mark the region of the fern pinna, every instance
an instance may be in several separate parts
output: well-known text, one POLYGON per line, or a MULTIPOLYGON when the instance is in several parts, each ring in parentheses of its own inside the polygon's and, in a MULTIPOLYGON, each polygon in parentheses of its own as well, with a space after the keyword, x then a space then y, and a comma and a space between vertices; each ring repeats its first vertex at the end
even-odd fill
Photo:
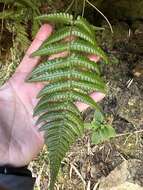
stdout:
POLYGON ((56 14, 51 14, 38 17, 41 21, 59 23, 63 26, 59 29, 44 42, 40 48, 40 49, 33 53, 33 56, 47 56, 65 51, 68 52, 67 56, 62 58, 57 58, 43 62, 33 70, 28 79, 29 82, 44 82, 45 86, 40 92, 38 96, 40 99, 34 111, 34 116, 40 115, 37 124, 43 123, 41 130, 45 130, 45 141, 48 147, 48 154, 50 162, 50 189, 52 190, 60 167, 61 162, 72 144, 76 141, 77 138, 83 134, 84 128, 84 124, 79 109, 75 106, 75 102, 78 101, 88 104, 91 108, 99 109, 95 101, 90 97, 89 93, 96 91, 104 92, 105 88, 105 84, 100 77, 100 72, 98 66, 98 64, 88 59, 86 54, 94 54, 100 56, 107 63, 107 57, 97 44, 95 38, 94 27, 88 23, 85 19, 79 16, 76 19, 71 15, 63 13, 58 13, 56 14), (70 36, 74 36, 73 40, 63 40, 70 36))

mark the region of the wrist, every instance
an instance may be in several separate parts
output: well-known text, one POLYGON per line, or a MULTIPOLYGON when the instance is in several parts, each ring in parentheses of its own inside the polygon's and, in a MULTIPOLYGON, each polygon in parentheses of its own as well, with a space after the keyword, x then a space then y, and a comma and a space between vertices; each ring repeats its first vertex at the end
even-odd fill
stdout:
POLYGON ((25 160, 21 160, 17 161, 17 160, 6 159, 4 160, 0 160, 0 167, 9 166, 15 168, 20 168, 25 167, 29 165, 29 162, 24 161, 26 162, 23 161, 25 160))

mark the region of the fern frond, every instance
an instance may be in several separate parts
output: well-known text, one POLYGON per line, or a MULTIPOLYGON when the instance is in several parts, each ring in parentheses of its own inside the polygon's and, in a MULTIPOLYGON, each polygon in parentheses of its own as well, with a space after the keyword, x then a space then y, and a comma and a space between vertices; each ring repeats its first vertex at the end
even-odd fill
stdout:
POLYGON ((107 57, 100 47, 98 47, 95 45, 93 45, 89 43, 82 40, 79 40, 71 42, 70 46, 69 50, 70 48, 70 51, 77 51, 90 54, 94 54, 100 57, 107 63, 108 61, 107 57))
POLYGON ((72 15, 64 13, 57 13, 55 14, 46 15, 36 18, 43 21, 58 23, 63 24, 63 28, 58 30, 52 36, 47 39, 37 51, 32 54, 32 56, 49 56, 56 53, 64 52, 68 52, 67 56, 63 58, 58 58, 46 61, 38 65, 31 73, 27 79, 30 82, 43 82, 47 85, 39 92, 37 98, 41 98, 40 99, 34 110, 34 116, 40 115, 37 124, 43 124, 40 130, 45 130, 45 141, 48 147, 48 154, 50 162, 50 190, 54 190, 54 185, 60 166, 60 164, 70 147, 77 138, 83 134, 84 128, 84 124, 79 109, 74 105, 78 101, 84 103, 97 110, 100 111, 100 109, 96 102, 88 94, 95 91, 105 92, 106 86, 101 78, 98 64, 90 60, 85 56, 88 54, 94 54, 102 58, 106 62, 108 62, 108 58, 102 49, 97 45, 93 28, 85 19, 79 16, 76 20, 72 15), (64 41, 65 38, 70 38, 72 41, 64 41), (70 37, 72 36, 76 37, 73 39, 70 37))
POLYGON ((56 178, 57 177, 61 162, 63 159, 66 153, 69 149, 70 145, 76 140, 77 136, 73 134, 71 130, 71 128, 75 125, 67 123, 69 124, 56 126, 52 128, 48 129, 46 129, 47 134, 45 140, 46 138, 46 144, 48 145, 49 151, 49 159, 51 160, 50 169, 51 170, 50 175, 51 173, 50 177, 51 181, 50 180, 50 185, 49 189, 54 189, 54 186, 56 178), (67 133, 67 131, 70 131, 70 133, 67 133), (57 155, 58 155, 58 157, 54 156, 57 155), (71 132, 72 134, 71 136, 71 132))
POLYGON ((48 45, 40 48, 40 49, 33 53, 32 56, 41 56, 54 54, 63 52, 64 51, 69 51, 67 52, 76 51, 90 54, 94 54, 99 56, 104 59, 107 64, 108 60, 105 54, 102 50, 102 49, 83 40, 75 40, 75 41, 63 43, 59 44, 60 43, 52 44, 49 46, 48 45))
POLYGON ((43 74, 36 76, 35 75, 31 78, 28 79, 29 82, 41 82, 46 81, 53 82, 61 80, 72 80, 72 79, 76 80, 92 82, 96 84, 101 84, 102 86, 103 82, 99 76, 94 74, 94 73, 87 71, 80 71, 72 69, 70 72, 67 68, 66 70, 62 70, 50 72, 46 72, 43 74))
POLYGON ((94 36, 94 31, 92 25, 90 25, 87 21, 87 20, 80 16, 78 16, 76 21, 75 19, 74 25, 81 29, 82 30, 86 31, 87 32, 92 36, 94 36))
POLYGON ((35 69, 33 71, 30 76, 32 77, 32 76, 40 74, 44 74, 46 72, 54 71, 60 69, 68 68, 68 67, 72 66, 72 68, 81 68, 81 66, 86 70, 90 70, 94 71, 98 74, 100 74, 99 69, 97 63, 94 62, 89 60, 89 59, 81 55, 80 55, 73 54, 67 58, 60 58, 52 60, 47 61, 41 64, 35 69))
POLYGON ((61 102, 49 102, 47 106, 47 104, 41 105, 37 104, 34 110, 34 116, 36 116, 42 113, 49 112, 57 111, 61 112, 59 111, 64 111, 68 110, 72 112, 78 116, 80 117, 80 113, 76 106, 72 103, 70 102, 66 103, 68 102, 64 102, 60 101, 61 102))
POLYGON ((21 4, 34 10, 38 13, 37 14, 38 16, 40 12, 39 11, 39 10, 34 1, 30 0, 32 1, 26 0, 16 0, 13 2, 20 4, 21 4))
MULTIPOLYGON (((72 122, 68 121, 68 123, 66 119, 56 122, 54 122, 47 124, 43 125, 43 130, 46 130, 46 136, 45 134, 46 143, 48 146, 49 154, 49 158, 51 161, 50 169, 51 169, 50 177, 51 179, 50 185, 50 189, 53 189, 56 178, 57 177, 60 166, 60 164, 64 157, 66 153, 69 149, 70 145, 80 136, 78 131, 77 130, 77 126, 72 122), (58 153, 58 157, 54 156, 58 153), (63 123, 65 122, 66 124, 63 123)), ((83 124, 82 124, 80 128, 83 127, 83 124)))
POLYGON ((62 112, 60 113, 59 111, 55 111, 53 112, 49 112, 45 113, 39 117, 38 121, 37 119, 37 124, 41 123, 42 122, 48 121, 48 123, 50 123, 54 121, 55 121, 59 122, 58 121, 63 119, 63 118, 67 120, 67 122, 70 121, 74 123, 75 123, 76 127, 77 125, 76 129, 79 129, 77 133, 77 134, 81 133, 81 129, 83 129, 83 127, 81 127, 83 124, 82 120, 80 119, 82 118, 80 118, 73 113, 69 111, 65 111, 64 113, 62 112))
POLYGON ((23 47, 23 50, 26 50, 28 46, 29 44, 30 46, 30 41, 28 37, 28 35, 26 31, 25 26, 18 23, 15 23, 15 27, 14 25, 15 29, 15 34, 17 31, 17 34, 15 40, 17 42, 20 44, 22 43, 22 45, 21 50, 23 47))
POLYGON ((83 102, 84 103, 92 107, 93 108, 100 110, 99 109, 99 108, 96 102, 89 96, 85 94, 80 93, 80 92, 75 91, 69 92, 71 91, 60 91, 62 92, 52 93, 51 94, 46 96, 46 99, 44 95, 40 100, 37 105, 40 106, 45 105, 43 104, 47 104, 47 106, 49 102, 61 101, 65 101, 63 100, 67 101, 69 100, 70 102, 70 100, 74 102, 77 101, 83 102))
POLYGON ((43 45, 44 46, 49 45, 49 44, 57 42, 66 38, 70 36, 70 35, 78 37, 87 41, 92 44, 96 43, 95 42, 95 38, 91 35, 85 31, 82 30, 82 31, 77 27, 73 27, 71 32, 71 29, 69 27, 65 27, 61 29, 60 29, 51 36, 48 39, 43 45))
POLYGON ((92 93, 90 92, 99 91, 105 93, 105 85, 103 84, 101 85, 90 82, 84 81, 60 81, 62 82, 52 83, 48 85, 40 91, 40 92, 37 97, 40 98, 42 96, 47 95, 54 92, 60 91, 64 90, 63 91, 68 89, 72 87, 74 89, 80 89, 78 88, 84 89, 82 90, 92 93))
POLYGON ((0 19, 7 19, 16 20, 21 17, 22 17, 22 13, 23 14, 21 10, 15 10, 17 11, 13 10, 11 10, 7 9, 9 10, 5 10, 1 12, 0 13, 0 19))
POLYGON ((5 19, 10 18, 14 15, 14 11, 13 10, 9 11, 11 10, 7 10, 0 12, 0 19, 5 19))
MULTIPOLYGON (((87 20, 80 16, 77 17, 77 20, 75 20, 73 19, 73 15, 71 15, 67 13, 54 13, 56 14, 51 14, 39 16, 36 19, 38 20, 50 22, 59 23, 66 24, 70 24, 76 26, 81 30, 78 31, 83 32, 85 32, 89 34, 94 38, 94 32, 93 28, 95 29, 96 27, 93 26, 88 23, 87 20)), ((98 27, 97 27, 98 30, 100 28, 98 27)))
POLYGON ((39 16, 36 18, 37 20, 50 22, 67 24, 72 24, 73 22, 73 16, 67 13, 53 13, 55 14, 51 14, 39 16))

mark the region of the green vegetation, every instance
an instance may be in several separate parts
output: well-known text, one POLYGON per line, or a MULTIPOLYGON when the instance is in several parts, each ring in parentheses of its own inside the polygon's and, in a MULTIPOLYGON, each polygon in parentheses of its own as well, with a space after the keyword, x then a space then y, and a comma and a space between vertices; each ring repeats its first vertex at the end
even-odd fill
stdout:
MULTIPOLYGON (((32 54, 32 56, 48 56, 56 53, 67 52, 67 57, 59 58, 43 62, 34 69, 26 81, 31 82, 43 82, 48 84, 40 91, 38 97, 40 99, 34 111, 34 116, 40 115, 37 124, 44 123, 40 129, 46 131, 45 140, 48 147, 48 154, 50 162, 50 175, 51 173, 50 189, 53 190, 55 182, 60 166, 62 160, 65 156, 70 147, 76 140, 79 137, 83 134, 84 128, 84 123, 80 112, 74 103, 79 100, 100 112, 100 110, 97 104, 89 95, 91 93, 95 91, 100 91, 105 92, 105 85, 100 76, 100 72, 97 63, 89 60, 86 56, 86 54, 94 54, 100 56, 108 64, 108 60, 102 49, 97 45, 93 28, 83 17, 79 16, 75 18, 71 15, 64 13, 58 13, 56 14, 52 14, 40 16, 36 20, 44 21, 61 24, 61 27, 50 37, 42 45, 37 51, 32 54), (68 42, 63 40, 68 37, 68 42), (74 35, 74 39, 70 38, 74 35)), ((104 133, 109 132, 107 129, 104 133)))

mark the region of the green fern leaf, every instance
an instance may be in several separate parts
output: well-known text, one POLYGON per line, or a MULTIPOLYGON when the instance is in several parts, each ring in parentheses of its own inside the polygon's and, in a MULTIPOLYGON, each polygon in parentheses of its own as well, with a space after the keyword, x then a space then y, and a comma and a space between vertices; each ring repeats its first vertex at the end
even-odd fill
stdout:
POLYGON ((36 18, 43 21, 58 23, 63 24, 63 28, 56 31, 52 36, 47 39, 37 51, 32 54, 32 56, 49 56, 53 54, 64 52, 68 52, 68 55, 63 58, 58 58, 46 61, 38 65, 31 73, 26 80, 32 82, 44 82, 45 86, 39 93, 37 97, 40 99, 34 110, 34 116, 40 116, 36 124, 42 124, 41 130, 45 130, 45 141, 48 147, 48 155, 50 162, 50 190, 53 190, 55 182, 60 166, 62 160, 65 156, 70 147, 77 138, 83 134, 84 128, 84 124, 80 112, 74 104, 78 101, 86 104, 93 108, 99 112, 100 109, 96 102, 88 94, 95 91, 105 92, 106 86, 101 78, 98 64, 90 60, 85 56, 88 54, 94 54, 102 58, 106 62, 108 62, 108 58, 102 49, 96 43, 94 30, 92 25, 89 24, 85 19, 79 16, 75 20, 72 15, 61 13, 54 14, 46 15, 36 18), (64 41, 65 38, 69 38, 72 40, 64 41), (71 36, 75 36, 74 40, 71 36))
POLYGON ((51 181, 50 180, 50 185, 49 189, 54 189, 54 186, 56 178, 57 177, 61 162, 63 159, 66 153, 69 149, 71 144, 76 140, 77 136, 76 135, 75 137, 73 133, 74 138, 74 140, 71 135, 67 134, 67 131, 70 131, 68 127, 69 127, 69 124, 65 124, 67 125, 62 125, 56 126, 51 129, 46 129, 47 133, 46 139, 46 143, 48 147, 49 151, 49 159, 51 160, 50 169, 51 173, 50 177, 51 181), (54 156, 57 155, 58 155, 58 157, 54 156))
POLYGON ((84 41, 85 40, 76 40, 74 41, 61 44, 57 43, 58 44, 51 44, 49 47, 48 45, 43 47, 32 54, 32 56, 41 56, 54 54, 59 53, 65 51, 76 51, 90 54, 94 54, 99 56, 104 59, 107 64, 108 60, 105 54, 101 49, 102 48, 96 47, 96 46, 84 41))
POLYGON ((52 82, 62 80, 73 80, 71 79, 78 80, 92 82, 96 84, 102 84, 100 85, 104 84, 100 77, 99 76, 94 74, 94 73, 87 71, 83 71, 73 70, 69 71, 67 68, 66 70, 62 70, 50 72, 46 72, 43 74, 37 76, 37 74, 35 77, 35 75, 31 78, 28 79, 28 81, 33 82, 40 82, 47 81, 52 82))
POLYGON ((71 88, 75 89, 79 89, 80 88, 84 90, 86 93, 86 91, 89 92, 99 91, 105 93, 105 85, 103 84, 101 85, 90 82, 84 81, 60 81, 62 82, 52 83, 48 85, 40 91, 40 92, 37 97, 40 98, 42 96, 50 94, 54 92, 61 91, 63 90, 64 91, 71 88))
POLYGON ((34 75, 43 74, 46 72, 54 71, 60 69, 68 68, 68 67, 72 66, 72 68, 77 68, 75 67, 80 68, 82 65, 83 69, 88 70, 92 70, 96 72, 98 73, 96 74, 100 74, 98 66, 95 62, 91 61, 87 58, 83 56, 74 54, 73 54, 67 58, 60 58, 48 61, 41 64, 35 69, 34 70, 29 77, 33 77, 34 75))
POLYGON ((76 106, 72 103, 70 102, 66 103, 68 102, 64 102, 60 101, 61 102, 49 102, 47 107, 47 104, 41 104, 43 105, 37 104, 34 110, 34 112, 33 116, 36 116, 42 113, 48 112, 59 111, 59 112, 64 111, 70 111, 77 115, 78 116, 80 116, 80 113, 76 106))
POLYGON ((54 43, 64 39, 70 36, 70 35, 78 37, 85 40, 94 45, 96 41, 95 41, 94 37, 85 31, 81 31, 78 27, 73 27, 72 30, 68 27, 63 27, 65 28, 60 29, 51 36, 48 39, 43 45, 44 46, 46 46, 52 43, 54 43))
MULTIPOLYGON (((76 120, 77 118, 72 119, 74 118, 72 116, 75 114, 71 115, 65 111, 64 114, 64 118, 59 116, 59 119, 57 120, 48 121, 47 123, 43 124, 41 128, 40 127, 41 132, 43 129, 47 129, 51 130, 49 129, 53 130, 55 126, 60 126, 60 125, 64 126, 66 122, 67 125, 69 125, 70 131, 67 131, 69 130, 66 131, 70 133, 71 131, 75 133, 76 133, 76 135, 82 134, 84 128, 83 121, 78 119, 79 120, 76 120), (73 121, 74 119, 76 121, 73 121), (78 122, 78 126, 77 124, 78 122), (80 126, 79 124, 80 122, 80 126)), ((48 115, 47 113, 46 117, 48 115)))
POLYGON ((82 40, 79 40, 71 42, 70 47, 70 51, 77 51, 86 53, 90 54, 94 54, 102 58, 103 58, 103 59, 107 64, 108 60, 107 57, 100 47, 96 47, 96 45, 93 45, 89 43, 82 40))
POLYGON ((83 123, 81 119, 82 118, 80 118, 73 113, 69 111, 67 111, 60 113, 57 111, 53 111, 55 112, 48 112, 40 116, 38 120, 37 119, 37 124, 38 124, 44 121, 44 122, 47 121, 50 123, 54 121, 60 122, 58 121, 63 119, 63 118, 67 120, 67 122, 69 121, 73 122, 77 127, 75 128, 79 130, 77 130, 77 135, 82 132, 80 131, 83 130, 83 123))
POLYGON ((10 18, 14 15, 14 11, 13 10, 9 11, 11 10, 7 10, 0 12, 0 19, 5 19, 10 18))
POLYGON ((47 46, 38 50, 31 55, 34 56, 42 56, 54 54, 59 53, 65 51, 69 49, 69 44, 67 43, 59 44, 58 42, 57 44, 53 44, 49 46, 47 46))
POLYGON ((48 85, 43 89, 42 89, 38 95, 38 98, 47 94, 49 94, 53 92, 55 92, 59 90, 60 91, 71 88, 72 87, 73 89, 77 89, 81 88, 86 91, 91 91, 91 92, 95 91, 99 91, 105 93, 105 85, 103 84, 101 85, 90 82, 84 81, 72 81, 68 82, 66 81, 62 81, 64 82, 52 83, 48 85))
POLYGON ((76 101, 80 101, 86 104, 87 104, 92 107, 98 110, 99 110, 99 108, 96 102, 89 96, 85 94, 80 93, 80 92, 75 91, 69 92, 71 91, 60 91, 62 92, 52 93, 45 98, 45 96, 42 97, 37 105, 40 106, 45 105, 43 104, 47 104, 47 106, 49 102, 61 101, 65 101, 63 100, 68 101, 68 100, 71 101, 69 100, 76 101))
POLYGON ((82 30, 86 31, 87 32, 92 36, 94 37, 94 31, 92 26, 88 23, 86 19, 85 19, 80 16, 78 16, 76 21, 75 19, 74 25, 81 29, 82 30))
POLYGON ((50 22, 67 24, 72 24, 73 22, 73 16, 67 13, 54 13, 56 14, 51 14, 39 16, 36 18, 37 20, 50 22))
POLYGON ((24 0, 15 0, 15 2, 16 2, 30 8, 36 11, 37 13, 38 16, 40 14, 39 10, 34 1, 24 0))

